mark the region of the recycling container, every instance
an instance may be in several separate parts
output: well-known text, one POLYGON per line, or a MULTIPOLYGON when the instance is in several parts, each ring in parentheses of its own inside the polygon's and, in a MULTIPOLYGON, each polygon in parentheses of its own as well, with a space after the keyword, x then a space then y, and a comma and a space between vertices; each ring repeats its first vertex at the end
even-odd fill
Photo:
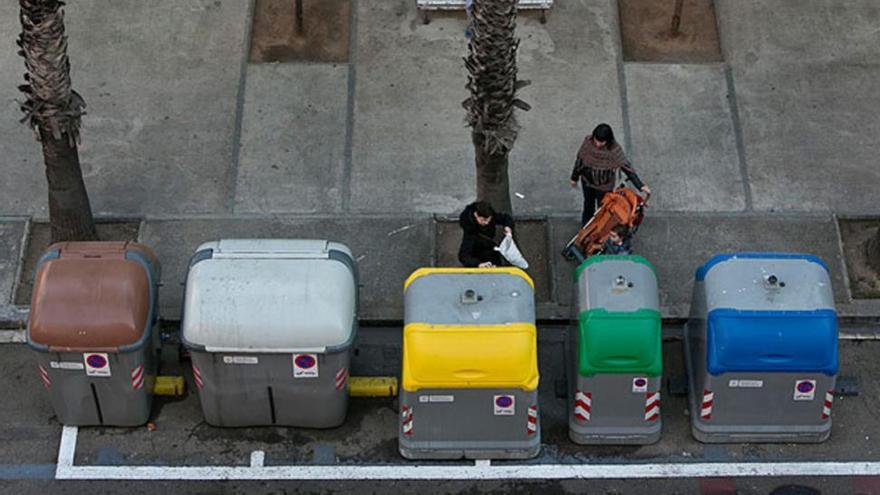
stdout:
POLYGON ((350 351, 357 329, 357 270, 350 251, 345 245, 323 240, 250 239, 228 239, 202 244, 192 257, 187 275, 182 318, 182 342, 191 354, 193 376, 205 418, 209 424, 226 427, 276 425, 321 428, 335 427, 343 423, 347 411, 350 351))
POLYGON ((696 439, 703 442, 820 442, 828 438, 831 428, 831 410, 838 366, 838 326, 828 269, 818 257, 805 254, 771 253, 740 253, 715 256, 697 270, 690 316, 685 329, 685 353, 688 371, 692 432, 696 439))
POLYGON ((67 425, 139 426, 147 422, 151 410, 152 392, 158 365, 159 342, 157 301, 160 266, 153 252, 146 246, 132 242, 65 242, 51 245, 38 261, 27 328, 27 343, 37 356, 39 374, 60 423, 67 425))
POLYGON ((659 440, 661 433, 660 399, 662 379, 661 318, 659 310, 657 280, 653 266, 641 256, 602 255, 589 257, 575 271, 577 326, 569 334, 569 436, 573 442, 581 444, 650 444, 659 440))
POLYGON ((468 458, 522 459, 534 457, 540 450, 537 351, 533 281, 522 271, 515 268, 474 269, 422 268, 413 273, 405 283, 405 323, 403 341, 402 385, 399 395, 400 418, 399 431, 399 450, 404 457, 412 459, 445 459, 468 458))

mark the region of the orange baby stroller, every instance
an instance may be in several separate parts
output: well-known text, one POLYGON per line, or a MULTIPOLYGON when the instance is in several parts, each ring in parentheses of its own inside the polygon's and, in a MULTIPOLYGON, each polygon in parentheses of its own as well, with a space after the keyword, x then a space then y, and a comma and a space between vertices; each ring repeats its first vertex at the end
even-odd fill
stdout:
POLYGON ((630 228, 631 235, 635 233, 644 218, 644 211, 647 201, 634 191, 626 187, 620 187, 612 192, 605 194, 598 209, 593 216, 566 245, 561 254, 568 260, 576 260, 580 263, 590 256, 601 251, 612 229, 617 225, 623 224, 630 228))

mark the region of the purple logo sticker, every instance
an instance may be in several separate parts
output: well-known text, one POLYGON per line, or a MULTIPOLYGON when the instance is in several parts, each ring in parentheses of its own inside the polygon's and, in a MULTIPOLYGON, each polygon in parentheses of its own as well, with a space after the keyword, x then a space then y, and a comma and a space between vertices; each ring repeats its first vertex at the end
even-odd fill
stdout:
POLYGON ((513 402, 512 398, 509 396, 501 396, 496 399, 496 404, 497 406, 502 408, 506 408, 511 406, 513 402))
POLYGON ((634 386, 641 387, 645 387, 647 384, 647 380, 643 378, 636 378, 634 381, 634 386))
POLYGON ((102 355, 96 354, 92 354, 87 357, 87 364, 93 368, 102 368, 107 365, 107 361, 102 355))
POLYGON ((316 361, 313 356, 306 354, 300 355, 295 358, 295 364, 299 367, 305 369, 311 368, 316 365, 316 361))

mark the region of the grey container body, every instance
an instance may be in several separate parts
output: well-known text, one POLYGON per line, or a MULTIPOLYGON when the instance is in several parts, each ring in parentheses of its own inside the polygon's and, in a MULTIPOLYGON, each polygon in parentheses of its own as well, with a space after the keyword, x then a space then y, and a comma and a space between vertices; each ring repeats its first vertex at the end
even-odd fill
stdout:
POLYGON ((157 372, 158 360, 156 349, 153 345, 145 345, 140 349, 125 353, 106 353, 111 376, 92 377, 86 375, 84 365, 84 352, 37 353, 38 366, 47 373, 49 384, 43 383, 49 391, 50 400, 60 423, 72 426, 141 426, 149 420, 152 402, 152 390, 157 372), (74 363, 84 366, 79 369, 70 369, 74 363), (144 378, 138 378, 142 373, 144 378))
POLYGON ((660 439, 662 426, 659 409, 662 378, 635 374, 599 374, 593 377, 577 376, 574 387, 569 388, 569 437, 575 443, 592 445, 605 444, 628 445, 645 445, 655 443, 660 439), (638 379, 644 379, 646 383, 645 391, 633 392, 633 382, 638 379), (583 406, 585 401, 589 407, 585 412, 583 406))
MULTIPOLYGON (((589 377, 577 373, 580 331, 576 323, 569 331, 567 359, 569 414, 569 438, 579 444, 645 445, 657 442, 661 437, 660 394, 663 377, 634 373, 604 373, 589 377), (634 381, 641 378, 646 382, 644 390, 640 387, 634 392, 634 381)), ((657 279, 652 269, 644 263, 610 258, 589 266, 576 281, 576 307, 579 312, 600 308, 612 312, 630 312, 645 308, 658 310, 659 304, 657 279)))
POLYGON ((341 425, 345 419, 348 402, 348 372, 350 364, 349 349, 322 354, 309 354, 316 358, 317 376, 295 377, 294 354, 240 353, 191 352, 193 370, 205 419, 211 425, 227 427, 262 426, 291 426, 317 428, 331 428, 341 425))
MULTIPOLYGON (((160 266, 138 252, 128 251, 126 258, 137 262, 145 268, 150 287, 150 307, 145 330, 139 342, 115 352, 105 352, 109 376, 89 376, 86 371, 85 357, 91 352, 51 352, 48 347, 28 343, 36 354, 39 372, 50 397, 50 401, 60 423, 71 426, 118 426, 127 427, 144 425, 150 417, 155 379, 158 372, 160 346, 158 319, 158 282, 160 278, 160 266)), ((37 271, 42 263, 57 257, 57 253, 48 253, 38 262, 37 271)))
POLYGON ((409 459, 528 459, 536 456, 540 450, 540 424, 537 391, 527 391, 511 389, 423 389, 412 393, 401 389, 400 397, 399 438, 399 450, 402 456, 409 459), (496 415, 494 402, 497 395, 513 396, 514 414, 496 415), (530 413, 533 421, 530 427, 530 413))
POLYGON ((705 443, 774 442, 797 443, 819 443, 830 437, 832 424, 830 412, 837 375, 830 376, 818 371, 794 372, 740 371, 711 375, 707 369, 707 315, 711 309, 729 307, 746 310, 797 310, 834 309, 829 275, 820 265, 802 260, 736 259, 714 266, 702 279, 695 282, 689 319, 685 326, 684 350, 688 379, 688 393, 692 434, 699 441, 705 443), (762 277, 771 272, 788 283, 788 290, 768 294, 761 285, 762 277), (815 397, 810 400, 795 400, 795 384, 804 380, 815 380, 815 397))

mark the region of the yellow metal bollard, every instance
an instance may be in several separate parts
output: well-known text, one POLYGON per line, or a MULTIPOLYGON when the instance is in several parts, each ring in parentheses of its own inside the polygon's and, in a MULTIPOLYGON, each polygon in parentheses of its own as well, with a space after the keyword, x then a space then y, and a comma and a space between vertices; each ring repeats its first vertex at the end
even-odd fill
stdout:
POLYGON ((179 397, 184 395, 185 389, 185 382, 183 376, 157 376, 155 382, 153 389, 153 395, 170 396, 174 396, 179 397))
POLYGON ((349 384, 350 385, 349 392, 350 396, 355 397, 396 397, 398 388, 398 382, 396 377, 357 377, 351 376, 349 384))

